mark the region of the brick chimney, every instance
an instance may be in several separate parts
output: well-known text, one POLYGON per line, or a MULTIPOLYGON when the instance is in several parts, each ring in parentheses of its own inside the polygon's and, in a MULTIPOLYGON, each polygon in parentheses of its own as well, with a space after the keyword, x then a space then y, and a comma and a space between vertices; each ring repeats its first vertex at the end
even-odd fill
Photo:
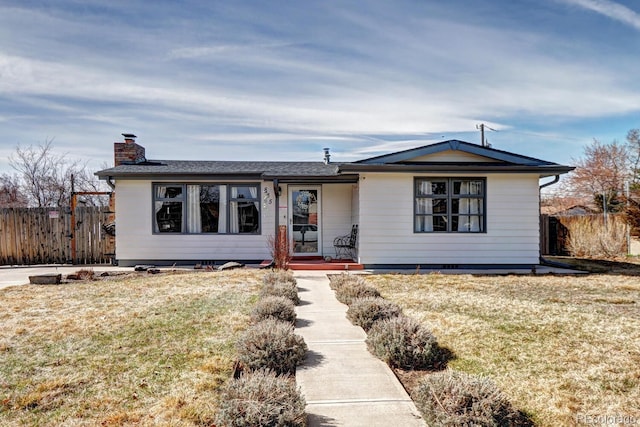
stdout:
POLYGON ((135 141, 136 135, 128 133, 123 133, 124 142, 114 142, 114 166, 118 166, 122 164, 128 164, 141 162, 146 160, 145 155, 145 147, 138 145, 135 141))

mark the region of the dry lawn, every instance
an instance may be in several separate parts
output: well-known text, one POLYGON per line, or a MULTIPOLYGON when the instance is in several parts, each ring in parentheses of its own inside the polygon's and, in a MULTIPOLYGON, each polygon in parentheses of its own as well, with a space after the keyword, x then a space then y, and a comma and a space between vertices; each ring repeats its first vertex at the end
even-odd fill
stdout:
POLYGON ((640 281, 638 277, 619 275, 559 276, 481 276, 432 274, 428 275, 390 275, 370 276, 367 280, 378 288, 384 297, 401 305, 407 314, 422 321, 432 329, 441 344, 454 352, 456 357, 448 366, 469 373, 490 376, 506 394, 517 408, 526 412, 540 426, 560 426, 583 425, 586 416, 627 416, 640 425, 640 281))
POLYGON ((212 424, 217 402, 219 385, 232 375, 236 339, 249 323, 248 314, 256 299, 263 272, 253 271, 231 271, 164 274, 143 277, 131 276, 115 280, 74 283, 57 286, 22 286, 0 289, 0 425, 77 426, 154 425, 187 426, 212 424))

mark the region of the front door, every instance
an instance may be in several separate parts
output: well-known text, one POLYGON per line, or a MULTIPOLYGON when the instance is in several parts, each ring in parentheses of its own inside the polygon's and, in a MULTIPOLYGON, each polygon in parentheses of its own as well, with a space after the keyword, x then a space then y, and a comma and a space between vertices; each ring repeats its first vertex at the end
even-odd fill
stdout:
POLYGON ((320 187, 307 186, 301 187, 289 186, 289 204, 288 208, 289 216, 289 235, 293 241, 293 255, 307 255, 309 256, 320 255, 322 251, 321 244, 321 191, 320 187))

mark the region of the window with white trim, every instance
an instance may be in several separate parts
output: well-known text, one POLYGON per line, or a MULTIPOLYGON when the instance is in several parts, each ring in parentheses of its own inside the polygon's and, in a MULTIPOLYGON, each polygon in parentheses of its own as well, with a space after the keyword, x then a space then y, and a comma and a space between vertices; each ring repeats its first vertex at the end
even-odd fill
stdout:
POLYGON ((256 234, 260 232, 260 217, 259 184, 153 184, 154 208, 153 228, 154 233, 172 233, 195 234, 211 233, 226 234, 256 234))
POLYGON ((486 180, 475 178, 415 178, 414 232, 419 233, 444 232, 461 233, 484 233, 486 228, 485 205, 485 194, 486 180))

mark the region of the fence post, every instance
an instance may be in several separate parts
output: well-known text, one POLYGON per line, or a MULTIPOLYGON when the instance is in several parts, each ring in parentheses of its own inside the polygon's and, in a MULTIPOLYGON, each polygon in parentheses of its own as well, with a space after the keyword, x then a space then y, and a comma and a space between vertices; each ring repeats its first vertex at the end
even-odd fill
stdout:
MULTIPOLYGON (((627 243, 627 255, 631 255, 631 227, 629 223, 627 221, 626 225, 627 243)), ((629 202, 630 194, 630 186, 628 181, 625 181, 624 187, 625 189, 626 204, 627 208, 627 212, 630 205, 630 200, 629 202)))

